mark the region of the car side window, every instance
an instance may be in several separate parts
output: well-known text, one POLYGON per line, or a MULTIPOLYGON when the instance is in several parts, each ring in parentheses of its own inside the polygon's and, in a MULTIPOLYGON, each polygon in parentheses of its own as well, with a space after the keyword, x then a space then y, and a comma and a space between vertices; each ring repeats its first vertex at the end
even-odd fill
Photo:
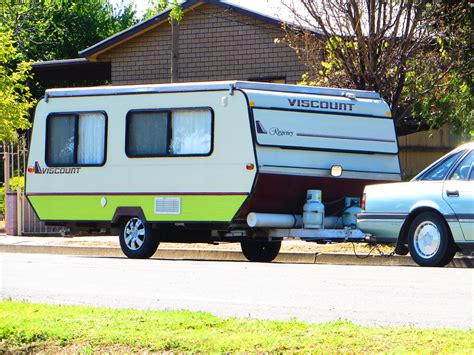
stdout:
POLYGON ((474 165, 474 151, 471 151, 458 165, 452 174, 450 178, 450 180, 464 180, 462 181, 470 180, 474 180, 474 171, 473 173, 474 165))
POLYGON ((420 180, 427 181, 439 181, 444 179, 450 170, 458 159, 465 151, 459 151, 449 156, 434 166, 427 172, 422 176, 420 180))

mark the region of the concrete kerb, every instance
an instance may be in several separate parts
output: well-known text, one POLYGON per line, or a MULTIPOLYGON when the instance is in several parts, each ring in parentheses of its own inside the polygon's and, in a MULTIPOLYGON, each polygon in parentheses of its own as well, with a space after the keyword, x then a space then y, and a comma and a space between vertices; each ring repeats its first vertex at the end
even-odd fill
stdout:
MULTIPOLYGON (((362 258, 352 254, 332 253, 296 252, 281 252, 274 262, 281 263, 311 264, 351 265, 384 266, 417 266, 409 256, 396 256, 386 257, 378 255, 372 255, 362 258)), ((108 247, 70 246, 34 245, 22 245, 0 244, 0 252, 9 253, 24 253, 47 254, 80 256, 99 257, 125 257, 119 247, 108 247)), ((215 261, 247 261, 241 252, 233 250, 219 250, 205 249, 159 248, 153 257, 154 259, 175 260, 192 260, 215 261)), ((454 259, 448 266, 458 268, 470 268, 474 267, 474 257, 462 256, 454 259)))

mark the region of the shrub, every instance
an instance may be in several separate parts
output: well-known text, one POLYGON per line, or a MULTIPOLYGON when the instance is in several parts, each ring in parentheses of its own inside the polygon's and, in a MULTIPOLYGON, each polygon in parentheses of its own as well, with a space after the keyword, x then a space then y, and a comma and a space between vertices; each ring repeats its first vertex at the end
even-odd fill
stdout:
MULTIPOLYGON (((10 191, 20 191, 18 190, 24 191, 24 178, 25 177, 22 176, 18 177, 14 177, 9 180, 10 191)), ((0 188, 0 214, 4 216, 5 216, 5 212, 6 206, 5 198, 6 188, 5 183, 1 183, 0 188)))

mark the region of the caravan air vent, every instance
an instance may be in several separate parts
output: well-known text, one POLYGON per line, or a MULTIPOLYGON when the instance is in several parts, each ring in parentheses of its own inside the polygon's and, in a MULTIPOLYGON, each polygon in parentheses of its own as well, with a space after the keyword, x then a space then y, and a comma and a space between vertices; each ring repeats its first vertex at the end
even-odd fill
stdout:
POLYGON ((177 214, 175 215, 181 214, 181 198, 177 197, 179 198, 155 198, 155 214, 177 214))

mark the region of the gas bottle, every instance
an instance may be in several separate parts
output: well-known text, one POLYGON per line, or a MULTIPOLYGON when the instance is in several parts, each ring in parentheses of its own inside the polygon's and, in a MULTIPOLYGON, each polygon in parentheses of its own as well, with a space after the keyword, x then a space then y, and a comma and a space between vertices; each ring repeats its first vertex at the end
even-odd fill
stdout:
POLYGON ((346 207, 343 213, 342 214, 342 223, 344 227, 355 227, 357 222, 357 217, 356 215, 361 212, 360 204, 360 200, 359 198, 351 197, 346 197, 345 200, 345 207, 346 207))
POLYGON ((304 228, 313 229, 322 229, 325 227, 323 225, 325 209, 322 200, 322 194, 321 190, 307 190, 307 199, 305 204, 303 208, 303 224, 304 228))

